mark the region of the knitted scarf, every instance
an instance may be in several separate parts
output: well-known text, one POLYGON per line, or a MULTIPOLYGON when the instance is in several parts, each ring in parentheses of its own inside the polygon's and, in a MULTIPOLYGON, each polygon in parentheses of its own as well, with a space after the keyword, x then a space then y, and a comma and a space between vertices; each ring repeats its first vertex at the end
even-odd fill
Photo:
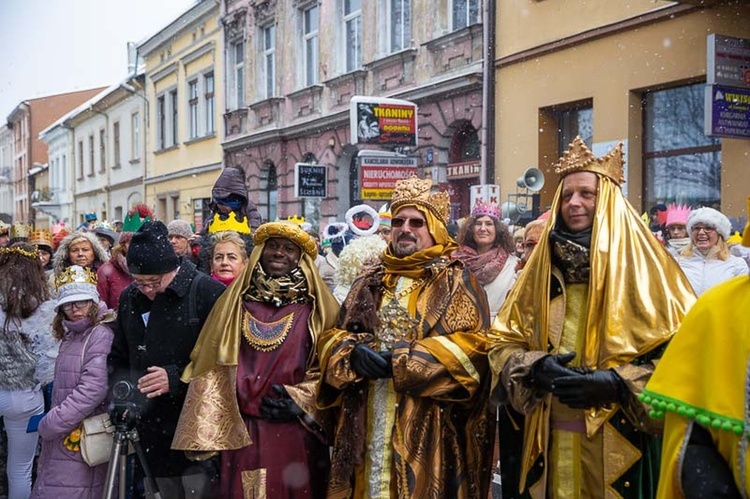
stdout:
POLYGON ((462 246, 452 254, 452 258, 460 260, 466 265, 477 278, 480 284, 484 286, 494 281, 504 267, 509 255, 507 251, 501 246, 496 246, 485 252, 480 254, 474 249, 468 246, 462 246))

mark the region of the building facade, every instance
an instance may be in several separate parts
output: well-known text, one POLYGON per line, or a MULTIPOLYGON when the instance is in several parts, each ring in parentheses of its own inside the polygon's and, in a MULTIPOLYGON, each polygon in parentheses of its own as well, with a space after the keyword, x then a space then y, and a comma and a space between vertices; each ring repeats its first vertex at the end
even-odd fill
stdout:
POLYGON ((223 105, 221 86, 223 79, 223 39, 218 21, 219 7, 213 0, 201 0, 163 29, 138 46, 138 53, 145 61, 145 85, 149 108, 148 135, 150 158, 145 177, 145 194, 147 204, 154 207, 157 218, 167 221, 179 218, 189 221, 199 228, 207 212, 212 187, 222 168, 223 155, 220 141, 223 133, 223 124, 220 118, 223 105))
POLYGON ((12 175, 13 171, 12 166, 12 136, 11 131, 5 124, 0 127, 0 220, 9 224, 12 220, 12 215, 14 207, 13 198, 13 180, 12 175))
MULTIPOLYGON (((544 171, 548 180, 539 198, 540 210, 551 204, 557 182, 550 168, 574 137, 580 134, 599 155, 619 141, 625 142, 627 183, 622 186, 632 204, 642 212, 659 203, 678 203, 719 208, 730 217, 746 218, 745 205, 750 176, 747 166, 750 149, 749 138, 727 138, 705 135, 704 113, 708 104, 706 79, 709 71, 707 40, 710 34, 750 39, 750 7, 732 2, 675 2, 640 0, 630 2, 532 1, 499 0, 495 68, 496 92, 496 177, 504 200, 516 190, 515 180, 531 165, 544 171)), ((750 66, 745 62, 748 76, 743 93, 750 91, 750 66)), ((746 62, 750 44, 746 39, 744 56, 746 62)))
MULTIPOLYGON (((44 192, 47 186, 42 183, 47 179, 42 175, 37 189, 36 174, 41 173, 48 161, 46 145, 38 138, 39 133, 63 115, 100 92, 103 88, 97 88, 26 100, 20 103, 6 119, 12 135, 13 191, 14 200, 13 221, 36 224, 36 211, 32 206, 32 195, 35 191, 44 192)), ((48 220, 46 215, 40 214, 41 227, 45 227, 48 220)))
POLYGON ((301 214, 316 227, 344 218, 347 208, 361 202, 358 184, 357 152, 364 148, 350 143, 349 110, 351 96, 360 95, 405 99, 419 104, 418 146, 394 150, 417 158, 418 166, 436 182, 451 189, 455 217, 468 214, 469 186, 479 183, 480 139, 483 125, 482 73, 484 50, 480 0, 319 0, 222 0, 221 8, 226 70, 226 133, 223 143, 227 165, 244 168, 251 196, 266 220, 301 214), (294 194, 294 167, 296 163, 314 163, 327 166, 328 183, 325 199, 297 198, 294 194), (447 172, 458 172, 451 178, 447 172))

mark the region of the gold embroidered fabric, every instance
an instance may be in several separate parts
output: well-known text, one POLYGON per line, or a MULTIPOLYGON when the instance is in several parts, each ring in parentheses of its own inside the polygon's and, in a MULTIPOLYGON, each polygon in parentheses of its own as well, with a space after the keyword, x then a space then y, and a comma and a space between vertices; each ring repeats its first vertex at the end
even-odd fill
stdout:
POLYGON ((190 383, 172 444, 172 449, 198 452, 243 448, 252 443, 236 402, 236 366, 222 366, 214 369, 195 379, 190 383))
POLYGON ((283 343, 292 327, 294 320, 294 314, 293 312, 276 321, 269 322, 265 322, 255 317, 245 308, 243 317, 242 328, 243 335, 250 345, 257 350, 265 352, 273 351, 283 343))
POLYGON ((267 499, 267 494, 266 490, 267 486, 267 470, 263 468, 255 470, 243 471, 242 470, 241 475, 244 499, 267 499))

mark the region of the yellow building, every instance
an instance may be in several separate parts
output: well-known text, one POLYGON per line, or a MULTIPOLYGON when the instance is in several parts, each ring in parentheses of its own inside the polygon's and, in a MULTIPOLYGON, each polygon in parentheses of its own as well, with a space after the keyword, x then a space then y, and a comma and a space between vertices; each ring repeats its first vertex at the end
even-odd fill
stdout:
MULTIPOLYGON (((750 7, 734 2, 670 2, 655 0, 597 0, 498 0, 495 72, 496 81, 495 180, 501 187, 503 201, 516 191, 516 180, 529 166, 539 167, 548 180, 540 193, 540 211, 550 204, 558 181, 550 168, 571 140, 579 133, 599 155, 619 139, 625 142, 628 181, 623 188, 632 204, 642 212, 657 203, 681 202, 717 207, 730 217, 746 217, 745 200, 750 191, 750 139, 709 137, 704 132, 708 35, 714 34, 743 39, 750 38, 750 7)), ((750 59, 745 60, 746 88, 741 92, 750 92, 750 59)))
POLYGON ((146 95, 150 107, 147 128, 149 159, 145 176, 145 191, 146 203, 154 207, 157 218, 167 222, 178 218, 194 223, 199 231, 211 194, 211 189, 222 168, 221 138, 223 134, 222 112, 223 106, 223 35, 218 21, 219 5, 213 0, 201 0, 160 31, 138 46, 138 53, 145 61, 146 95))

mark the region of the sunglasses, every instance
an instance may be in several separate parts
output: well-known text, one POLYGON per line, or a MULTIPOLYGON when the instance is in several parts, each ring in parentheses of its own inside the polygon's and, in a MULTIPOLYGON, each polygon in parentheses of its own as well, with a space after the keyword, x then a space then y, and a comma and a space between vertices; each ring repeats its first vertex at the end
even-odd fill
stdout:
POLYGON ((417 229, 424 227, 426 223, 426 219, 414 218, 406 218, 396 217, 391 220, 392 227, 396 228, 400 228, 404 226, 408 221, 408 225, 412 228, 417 229))

